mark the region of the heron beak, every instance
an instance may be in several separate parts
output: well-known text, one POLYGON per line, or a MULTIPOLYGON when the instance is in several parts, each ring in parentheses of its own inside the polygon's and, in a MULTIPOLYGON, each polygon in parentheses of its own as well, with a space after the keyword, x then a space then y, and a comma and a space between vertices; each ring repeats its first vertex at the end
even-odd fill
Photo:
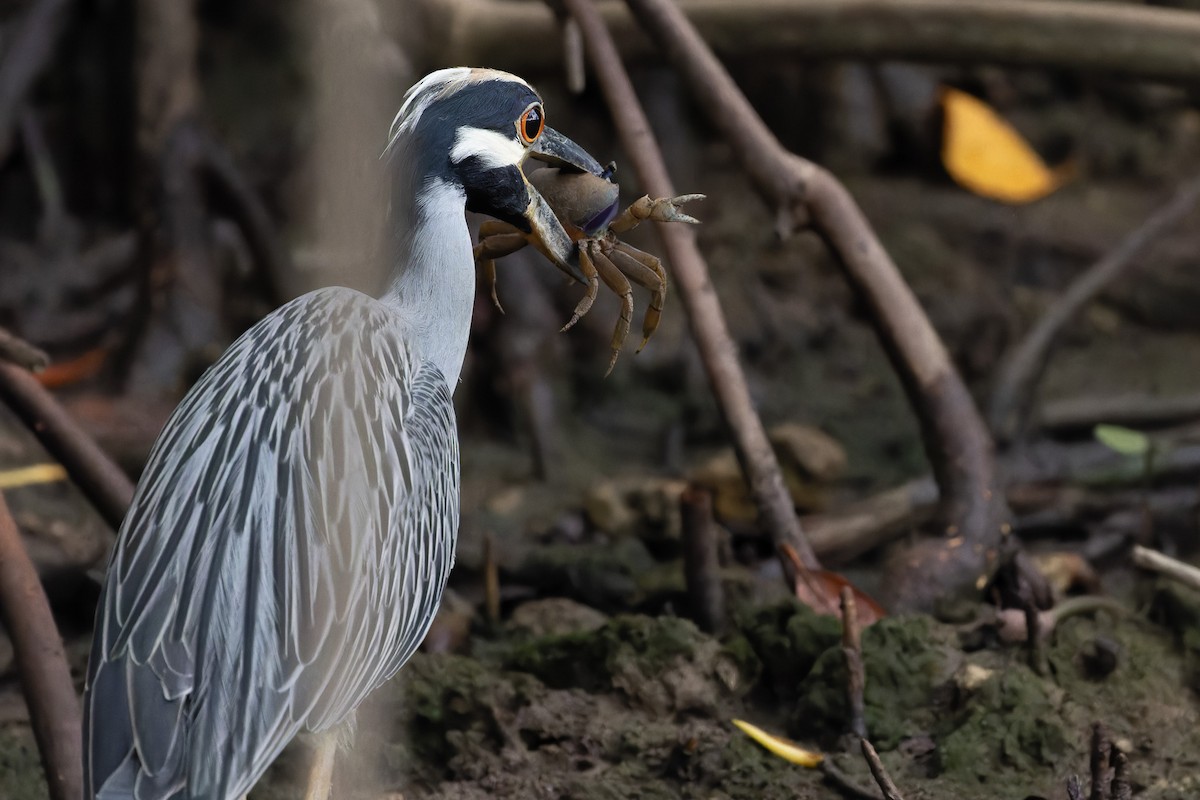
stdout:
POLYGON ((530 243, 549 260, 569 276, 583 283, 587 283, 587 279, 580 269, 578 248, 543 197, 526 179, 525 183, 529 198, 529 202, 524 215, 531 228, 530 243))
MULTIPOLYGON (((538 250, 569 276, 583 283, 588 283, 579 266, 579 255, 576 243, 565 230, 552 209, 539 192, 529 182, 526 177, 525 184, 530 199, 524 215, 531 226, 533 243, 538 250)), ((595 159, 578 145, 552 128, 546 128, 529 151, 529 157, 566 170, 603 174, 603 168, 595 159)))
POLYGON ((530 149, 530 157, 544 162, 549 165, 572 171, 589 172, 600 176, 603 172, 603 168, 593 157, 577 144, 554 129, 547 127, 530 149))

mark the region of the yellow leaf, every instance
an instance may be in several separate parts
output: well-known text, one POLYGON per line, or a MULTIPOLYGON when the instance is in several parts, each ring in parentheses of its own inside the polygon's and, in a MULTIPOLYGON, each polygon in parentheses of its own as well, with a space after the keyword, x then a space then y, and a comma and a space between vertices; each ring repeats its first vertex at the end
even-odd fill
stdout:
POLYGON ((36 484, 53 482, 66 479, 67 473, 61 465, 54 463, 44 463, 16 469, 0 471, 0 490, 6 490, 36 484))
POLYGON ((1028 203, 1046 196, 1058 189, 1070 177, 1071 169, 1069 163, 1050 169, 1018 132, 982 101, 964 92, 943 86, 941 99, 944 113, 942 160, 947 171, 957 183, 978 195, 1013 204, 1028 203))
POLYGON ((773 736, 757 727, 739 719, 733 719, 733 724, 751 738, 773 754, 790 762, 809 768, 814 768, 821 764, 824 756, 820 753, 806 750, 785 739, 773 736))

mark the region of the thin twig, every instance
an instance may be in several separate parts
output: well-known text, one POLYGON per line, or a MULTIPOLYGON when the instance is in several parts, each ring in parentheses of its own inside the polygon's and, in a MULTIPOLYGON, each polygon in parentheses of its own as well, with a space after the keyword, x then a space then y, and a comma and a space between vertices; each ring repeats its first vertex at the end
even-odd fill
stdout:
POLYGON ((49 356, 43 351, 4 329, 0 327, 0 361, 6 361, 28 370, 38 372, 50 364, 49 356))
POLYGON ((10 31, 6 31, 5 44, 0 60, 0 164, 8 158, 15 137, 19 111, 34 83, 51 60, 56 46, 65 27, 71 0, 37 0, 10 31))
MULTIPOLYGON (((683 227, 659 223, 656 227, 662 242, 713 392, 734 440, 735 448, 765 527, 780 554, 785 546, 792 547, 809 570, 820 566, 802 532, 776 458, 753 402, 721 307, 696 242, 696 233, 683 227)), ((565 0, 565 5, 581 26, 590 60, 611 111, 624 151, 633 163, 643 189, 654 196, 669 197, 676 195, 656 141, 605 25, 589 0, 565 0)), ((817 586, 805 587, 815 603, 824 595, 817 586)))
POLYGON ((62 641, 36 570, 25 549, 4 498, 0 492, 0 617, 12 640, 18 670, 52 800, 77 800, 82 794, 81 715, 62 641))
POLYGON ((1180 188, 1172 199, 1147 219, 1115 248, 1078 277, 1005 359, 992 395, 988 413, 993 432, 1003 440, 1013 439, 1024 431, 1037 387, 1062 331, 1100 292, 1134 265, 1138 256, 1191 213, 1200 197, 1200 177, 1194 177, 1180 188))
POLYGON ((113 528, 118 528, 132 500, 134 487, 129 478, 31 375, 15 366, 0 364, 0 396, 39 438, 47 449, 67 470, 75 482, 113 528))
POLYGON ((1138 567, 1156 572, 1196 590, 1200 592, 1200 569, 1170 557, 1160 552, 1136 545, 1132 549, 1132 560, 1138 567))
POLYGON ((929 320, 849 193, 829 172, 787 151, 773 135, 681 11, 668 0, 626 0, 632 11, 683 77, 702 109, 728 142, 761 193, 777 210, 777 224, 782 235, 808 224, 822 236, 838 258, 848 281, 864 301, 873 323, 921 423, 925 447, 941 490, 947 537, 962 546, 945 543, 913 550, 889 582, 894 598, 919 607, 930 607, 938 598, 959 590, 971 591, 995 567, 1008 512, 1001 493, 997 491, 992 441, 971 397, 929 320))
POLYGON ((867 736, 864 695, 865 687, 865 677, 861 646, 861 634, 853 589, 848 586, 842 588, 841 597, 842 619, 843 626, 842 649, 847 668, 847 695, 850 712, 850 730, 856 736, 865 740, 867 736))
POLYGON ((875 749, 867 739, 863 737, 860 741, 861 750, 867 762, 873 777, 883 793, 885 800, 903 800, 903 797, 887 772, 875 749))
POLYGON ((711 493, 701 488, 691 485, 681 495, 680 502, 684 548, 684 572, 691 615, 701 629, 709 633, 720 633, 725 617, 723 588, 720 575, 718 531, 713 514, 711 493))

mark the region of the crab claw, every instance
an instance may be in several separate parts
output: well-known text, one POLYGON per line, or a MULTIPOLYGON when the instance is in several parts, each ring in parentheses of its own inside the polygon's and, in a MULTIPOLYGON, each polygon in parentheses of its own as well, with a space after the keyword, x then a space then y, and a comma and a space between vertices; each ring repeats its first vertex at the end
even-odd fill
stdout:
POLYGON ((699 224, 699 220, 683 212, 679 207, 683 204, 706 199, 706 194, 688 194, 670 198, 660 198, 651 201, 651 207, 648 219, 665 222, 678 222, 690 224, 699 224))

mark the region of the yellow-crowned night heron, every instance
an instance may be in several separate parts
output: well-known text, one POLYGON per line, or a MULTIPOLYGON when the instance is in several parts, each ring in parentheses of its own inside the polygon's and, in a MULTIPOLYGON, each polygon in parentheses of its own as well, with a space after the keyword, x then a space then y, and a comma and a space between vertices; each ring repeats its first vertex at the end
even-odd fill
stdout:
POLYGON ((454 556, 459 514, 459 453, 451 398, 467 347, 475 285, 472 245, 463 209, 489 214, 533 233, 557 266, 582 280, 570 239, 520 170, 525 157, 599 174, 602 167, 576 145, 545 125, 541 100, 524 81, 505 72, 460 68, 433 72, 408 91, 384 155, 394 181, 390 210, 396 252, 393 282, 378 300, 342 287, 314 291, 279 308, 236 341, 186 396, 155 444, 114 551, 99 608, 85 694, 84 767, 87 798, 230 800, 246 794, 283 747, 301 730, 324 731, 347 719, 366 696, 395 673, 414 652, 434 617, 454 556))

